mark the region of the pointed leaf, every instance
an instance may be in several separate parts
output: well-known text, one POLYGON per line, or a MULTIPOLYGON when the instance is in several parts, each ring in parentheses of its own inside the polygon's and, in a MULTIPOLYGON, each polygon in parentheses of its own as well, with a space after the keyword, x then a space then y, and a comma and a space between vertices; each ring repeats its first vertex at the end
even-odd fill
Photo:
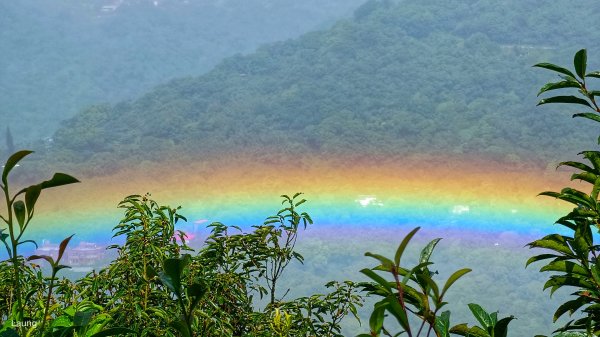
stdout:
POLYGON ((578 82, 569 80, 564 80, 564 81, 548 83, 541 88, 537 95, 539 96, 541 94, 547 91, 565 88, 580 88, 581 86, 578 82))
POLYGON ((22 240, 24 241, 20 241, 17 245, 21 245, 27 243, 31 243, 35 245, 35 246, 37 250, 38 246, 37 243, 33 240, 22 240))
POLYGON ((575 69, 577 74, 583 79, 585 76, 587 61, 587 53, 586 49, 581 49, 575 54, 574 59, 574 67, 575 69))
POLYGON ((449 277, 444 286, 442 290, 440 298, 443 298, 446 292, 452 285, 454 283, 460 278, 466 274, 472 271, 472 270, 468 268, 464 268, 459 270, 455 272, 449 277))
POLYGON ((570 316, 573 314, 580 308, 591 301, 590 299, 583 297, 577 297, 576 299, 570 300, 566 302, 559 306, 559 307, 555 312, 553 318, 553 322, 555 322, 563 315, 568 312, 570 316))
POLYGON ((57 263, 61 260, 65 250, 69 242, 74 235, 73 233, 72 235, 66 238, 60 243, 58 252, 58 256, 56 261, 57 263))
POLYGON ((571 161, 567 161, 565 162, 561 162, 558 166, 557 168, 563 166, 568 166, 579 169, 583 171, 594 173, 600 173, 595 171, 593 171, 595 170, 591 167, 582 163, 578 162, 571 161))
POLYGON ((435 327, 434 325, 435 330, 440 337, 448 337, 450 336, 449 332, 450 326, 450 311, 444 311, 435 321, 435 327))
POLYGON ((515 319, 515 317, 514 316, 510 316, 504 318, 497 322, 494 328, 494 337, 507 337, 508 325, 511 321, 515 319))
POLYGON ((534 67, 538 67, 547 69, 564 74, 565 75, 575 78, 575 76, 572 72, 565 68, 549 63, 539 63, 533 66, 534 67))
POLYGON ((49 180, 45 181, 40 184, 41 188, 41 189, 45 189, 55 187, 61 186, 69 184, 76 183, 80 182, 80 181, 73 177, 67 174, 61 173, 55 173, 53 177, 49 180))
POLYGON ((393 295, 388 296, 385 301, 389 304, 386 306, 387 311, 392 314, 400 325, 405 331, 409 331, 410 327, 406 311, 401 305, 396 295, 392 294, 393 295))
POLYGON ((26 211, 24 202, 20 200, 14 202, 13 206, 14 212, 18 222, 19 226, 22 230, 25 223, 25 215, 26 211))
POLYGON ((39 185, 33 185, 28 187, 25 191, 25 202, 27 210, 28 215, 30 218, 32 214, 36 203, 40 195, 41 191, 41 186, 39 185))
POLYGON ((474 303, 467 304, 473 315, 485 330, 488 330, 492 325, 492 320, 489 314, 479 305, 474 303))
POLYGON ((485 331, 479 327, 475 326, 471 328, 468 328, 467 324, 462 324, 454 326, 450 329, 450 333, 455 334, 456 334, 467 337, 490 337, 490 335, 485 331))
POLYGON ((53 258, 49 256, 45 255, 32 255, 26 260, 30 261, 39 259, 43 259, 50 263, 54 268, 55 264, 55 263, 53 258))
POLYGON ((390 282, 387 281, 382 277, 373 271, 373 270, 365 268, 360 271, 360 272, 364 274, 370 278, 374 281, 381 285, 386 292, 391 293, 392 286, 391 288, 390 282))
POLYGON ((5 187, 7 184, 7 179, 8 175, 13 168, 25 157, 30 154, 34 152, 33 151, 23 150, 24 151, 19 151, 11 155, 5 164, 4 167, 2 175, 2 181, 5 187))
POLYGON ((383 270, 390 272, 392 271, 394 267, 394 263, 392 261, 385 257, 381 255, 368 252, 364 255, 367 256, 372 257, 380 261, 383 268, 383 270))
POLYGON ((561 256, 557 255, 551 254, 540 254, 542 255, 533 256, 527 260, 526 265, 526 267, 530 264, 534 262, 540 261, 553 258, 557 258, 561 256))
POLYGON ((374 309, 371 314, 369 321, 369 325, 372 332, 379 334, 383 326, 384 319, 385 307, 381 306, 374 309))
POLYGON ((568 256, 574 257, 573 252, 567 244, 564 237, 557 234, 550 234, 539 240, 533 241, 527 245, 531 248, 537 247, 538 248, 543 248, 553 250, 553 251, 562 253, 568 256))
POLYGON ((581 266, 571 261, 552 261, 540 269, 540 272, 549 271, 557 271, 569 274, 574 274, 583 276, 587 276, 587 271, 581 266))
POLYGON ((579 113, 575 114, 572 116, 573 118, 578 117, 586 118, 597 122, 600 122, 600 115, 596 114, 598 113, 592 113, 588 112, 586 113, 579 113))
POLYGON ((593 71, 595 72, 591 72, 587 74, 586 73, 586 77, 589 77, 600 78, 600 71, 593 71))
POLYGON ((420 228, 421 227, 417 227, 407 234, 400 244, 395 254, 395 262, 396 266, 399 266, 400 264, 401 257, 405 249, 409 242, 416 233, 420 228))
POLYGON ((539 106, 540 105, 554 103, 558 103, 579 104, 584 105, 593 108, 590 103, 586 100, 575 96, 556 96, 552 97, 540 100, 537 105, 539 106))
POLYGON ((442 238, 436 238, 428 243, 423 249, 421 252, 419 262, 421 263, 428 262, 432 254, 434 249, 441 239, 442 238))

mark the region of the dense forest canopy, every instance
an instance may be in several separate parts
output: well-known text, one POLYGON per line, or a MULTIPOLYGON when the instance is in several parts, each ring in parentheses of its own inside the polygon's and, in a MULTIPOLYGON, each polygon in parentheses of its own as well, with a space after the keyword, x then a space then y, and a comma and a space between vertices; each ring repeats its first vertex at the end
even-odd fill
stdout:
MULTIPOLYGON (((356 10, 352 19, 342 20, 327 30, 309 33, 299 38, 260 47, 255 53, 227 58, 206 75, 178 79, 158 87, 137 99, 116 104, 90 107, 64 123, 55 135, 49 155, 61 162, 84 162, 96 167, 117 167, 125 161, 131 162, 184 153, 193 157, 228 152, 270 151, 321 154, 329 156, 366 153, 384 156, 404 155, 414 153, 439 153, 488 157, 516 163, 528 160, 555 161, 561 153, 574 153, 577 146, 590 146, 592 129, 581 122, 569 123, 562 134, 557 128, 571 118, 566 114, 534 114, 536 84, 548 78, 530 66, 542 59, 560 60, 584 43, 584 37, 572 28, 593 19, 593 15, 582 17, 576 13, 594 13, 600 6, 590 1, 577 2, 557 1, 539 8, 533 1, 449 1, 442 3, 435 1, 378 1, 372 0, 356 10)), ((597 33, 590 31, 587 40, 597 33)))
POLYGON ((363 0, 293 1, 289 0, 199 1, 167 0, 113 0, 57 1, 24 0, 20 1, 1 1, 0 6, 0 52, 3 56, 0 71, 0 117, 13 128, 16 142, 22 146, 29 141, 51 136, 60 121, 72 116, 85 106, 102 102, 113 103, 139 95, 160 83, 176 77, 203 74, 224 57, 239 53, 249 53, 262 43, 283 40, 320 27, 326 27, 341 17, 351 15, 352 11, 363 0))

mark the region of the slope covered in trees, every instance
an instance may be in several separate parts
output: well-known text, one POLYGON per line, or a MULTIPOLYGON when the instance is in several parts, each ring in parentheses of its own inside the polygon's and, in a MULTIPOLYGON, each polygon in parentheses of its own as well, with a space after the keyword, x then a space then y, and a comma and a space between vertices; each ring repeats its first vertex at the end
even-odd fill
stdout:
POLYGON ((286 0, 204 1, 160 0, 112 0, 58 1, 21 0, 0 2, 0 52, 3 56, 0 71, 0 117, 12 127, 17 144, 52 135, 59 121, 70 117, 86 106, 103 102, 113 103, 139 95, 156 85, 176 77, 203 74, 223 58, 234 54, 252 52, 259 44, 295 37, 304 32, 329 25, 342 16, 349 16, 363 0, 297 1, 286 0))
POLYGON ((530 67, 542 59, 560 60, 562 55, 570 55, 574 45, 585 43, 572 27, 594 16, 580 18, 575 13, 592 12, 600 6, 590 1, 577 2, 558 1, 538 9, 530 2, 450 1, 441 4, 435 1, 370 1, 356 11, 353 19, 340 21, 329 30, 307 34, 298 39, 264 46, 251 55, 229 57, 206 75, 175 80, 157 88, 138 99, 111 106, 96 106, 87 109, 65 123, 57 133, 50 156, 62 161, 84 162, 97 166, 112 166, 124 161, 137 161, 183 153, 192 156, 205 156, 213 153, 260 151, 350 156, 364 154, 390 156, 420 153, 479 156, 514 162, 529 160, 554 161, 560 153, 574 153, 576 148, 590 145, 591 128, 580 122, 569 123, 562 132, 557 128, 571 118, 566 114, 546 114, 541 118, 533 112, 536 84, 548 79, 530 67), (553 20, 559 13, 563 20, 553 20))

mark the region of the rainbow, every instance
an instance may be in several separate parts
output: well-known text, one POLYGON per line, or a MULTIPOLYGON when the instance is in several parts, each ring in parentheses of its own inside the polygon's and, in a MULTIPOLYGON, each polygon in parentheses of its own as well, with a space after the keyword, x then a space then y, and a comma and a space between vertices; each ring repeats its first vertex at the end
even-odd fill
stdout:
POLYGON ((267 216, 275 214, 280 206, 280 195, 301 192, 308 201, 302 208, 316 221, 309 231, 318 236, 337 236, 346 234, 356 238, 365 237, 364 233, 405 229, 421 225, 425 231, 446 235, 487 237, 491 241, 536 237, 558 229, 552 222, 569 209, 568 205, 550 198, 536 196, 540 191, 557 190, 568 184, 568 174, 550 169, 529 168, 472 158, 400 158, 377 161, 362 159, 324 160, 319 158, 282 158, 278 160, 257 161, 239 156, 234 160, 187 160, 176 164, 145 165, 104 177, 81 178, 82 183, 45 192, 40 199, 38 213, 30 228, 29 239, 57 241, 71 234, 76 234, 75 240, 107 243, 112 238, 111 230, 122 217, 122 211, 115 206, 126 195, 150 193, 160 204, 183 207, 180 212, 190 220, 179 225, 182 230, 200 237, 207 222, 217 221, 232 225, 248 226, 262 223, 267 216))

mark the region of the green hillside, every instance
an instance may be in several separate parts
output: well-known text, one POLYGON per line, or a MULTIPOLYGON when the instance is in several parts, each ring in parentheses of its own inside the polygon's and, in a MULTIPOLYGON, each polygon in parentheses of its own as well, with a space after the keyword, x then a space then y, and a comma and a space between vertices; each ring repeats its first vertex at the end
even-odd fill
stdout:
MULTIPOLYGON (((204 76, 174 80, 157 88, 138 99, 111 106, 92 106, 65 123, 56 134, 49 155, 61 162, 72 161, 102 167, 184 153, 192 157, 231 151, 278 151, 332 156, 362 154, 389 156, 422 153, 480 156, 516 162, 539 161, 546 163, 582 147, 595 145, 585 141, 593 138, 594 131, 583 122, 566 123, 570 116, 564 113, 535 112, 536 94, 539 84, 548 80, 548 74, 530 67, 541 60, 560 63, 575 50, 594 40, 597 31, 584 36, 577 32, 575 24, 598 18, 593 15, 582 17, 576 13, 589 13, 600 6, 592 1, 577 2, 557 1, 538 9, 533 2, 507 1, 500 4, 492 1, 409 1, 393 2, 370 1, 356 11, 353 19, 341 21, 327 31, 310 33, 298 39, 262 46, 253 55, 229 57, 204 76), (580 130, 573 134, 564 130, 580 130)), ((590 60, 600 54, 590 47, 590 60)))
POLYGON ((259 44, 295 37, 307 31, 328 26, 341 17, 348 16, 363 0, 294 1, 290 0, 211 0, 207 1, 163 0, 154 1, 148 0, 101 0, 67 1, 20 0, 0 2, 0 113, 3 123, 11 126, 16 142, 22 146, 29 141, 51 136, 61 120, 71 117, 78 111, 87 106, 104 102, 114 103, 140 95, 156 85, 177 77, 203 74, 226 56, 252 52, 259 44))

